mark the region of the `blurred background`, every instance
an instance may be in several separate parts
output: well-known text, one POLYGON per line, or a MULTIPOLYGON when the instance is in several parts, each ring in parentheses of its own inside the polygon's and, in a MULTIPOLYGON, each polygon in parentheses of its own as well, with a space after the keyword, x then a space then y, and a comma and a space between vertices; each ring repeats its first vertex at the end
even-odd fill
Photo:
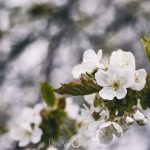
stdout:
MULTIPOLYGON (((9 125, 21 108, 28 105, 32 105, 40 101, 41 101, 39 90, 39 81, 45 81, 50 82, 57 88, 61 83, 72 80, 71 70, 73 66, 80 62, 82 58, 83 51, 90 48, 95 50, 102 49, 105 56, 114 50, 121 49, 134 52, 137 64, 137 68, 144 68, 149 70, 148 64, 144 52, 143 47, 139 39, 140 35, 150 36, 150 0, 0 0, 0 128, 1 128, 0 132, 3 132, 3 127, 9 127, 9 125)), ((150 150, 150 145, 149 141, 150 137, 150 122, 148 126, 142 127, 133 127, 119 139, 115 141, 105 149, 108 150, 150 150)), ((20 149, 15 147, 15 145, 9 138, 7 133, 0 136, 0 150, 11 150, 20 149)), ((150 118, 149 111, 146 115, 150 118)))

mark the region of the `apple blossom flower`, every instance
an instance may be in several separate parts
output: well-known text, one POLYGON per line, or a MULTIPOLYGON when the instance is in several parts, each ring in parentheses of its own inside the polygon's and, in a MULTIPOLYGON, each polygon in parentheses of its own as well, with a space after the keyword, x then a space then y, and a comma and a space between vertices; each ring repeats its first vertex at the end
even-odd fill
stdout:
POLYGON ((135 79, 133 85, 130 87, 134 90, 141 91, 144 87, 146 83, 146 78, 147 74, 145 70, 143 69, 138 69, 140 70, 136 70, 135 73, 135 79))
POLYGON ((115 122, 111 122, 109 121, 107 122, 106 122, 101 125, 100 126, 98 130, 97 131, 98 136, 101 143, 104 144, 108 144, 112 141, 114 134, 116 137, 120 137, 122 132, 123 132, 121 126, 115 122))
POLYGON ((30 142, 34 144, 38 143, 41 139, 42 134, 42 130, 39 128, 35 126, 36 127, 32 127, 26 124, 27 125, 23 124, 19 126, 17 126, 15 127, 10 130, 10 135, 13 140, 19 141, 19 146, 22 147, 27 146, 30 142))
POLYGON ((127 52, 119 49, 119 50, 112 52, 112 54, 110 58, 110 65, 111 67, 115 67, 117 70, 126 71, 134 72, 135 70, 135 59, 134 55, 130 52, 127 52))
POLYGON ((100 61, 102 57, 102 50, 99 50, 97 54, 96 54, 94 50, 88 49, 90 50, 86 50, 83 55, 83 62, 80 64, 75 66, 73 69, 72 73, 74 78, 79 79, 80 75, 86 73, 86 72, 91 73, 97 68, 98 68, 100 61))
POLYGON ((127 89, 125 88, 129 88, 133 83, 132 76, 133 75, 128 72, 121 72, 111 69, 110 70, 106 72, 102 70, 97 70, 99 71, 95 74, 95 78, 97 83, 98 84, 103 87, 100 91, 99 94, 103 99, 109 100, 113 100, 114 97, 117 97, 118 99, 122 99, 126 96, 127 92, 127 89))

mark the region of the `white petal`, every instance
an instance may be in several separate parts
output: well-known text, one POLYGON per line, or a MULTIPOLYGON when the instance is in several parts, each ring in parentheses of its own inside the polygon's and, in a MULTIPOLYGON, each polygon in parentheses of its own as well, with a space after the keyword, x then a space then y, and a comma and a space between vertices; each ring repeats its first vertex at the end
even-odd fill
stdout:
POLYGON ((132 117, 128 116, 126 116, 125 119, 126 123, 129 125, 133 123, 134 121, 132 117))
POLYGON ((145 70, 144 69, 140 69, 136 71, 135 74, 135 80, 131 88, 134 90, 141 91, 144 87, 146 83, 146 77, 147 75, 145 70))
POLYGON ((79 79, 79 78, 81 74, 86 72, 86 69, 83 64, 78 64, 80 65, 77 65, 73 68, 72 73, 73 77, 77 79, 79 79))
POLYGON ((17 141, 18 140, 22 137, 22 130, 20 128, 16 127, 15 127, 11 129, 9 133, 10 133, 10 136, 12 139, 17 141))
POLYGON ((113 66, 117 67, 117 69, 127 70, 134 71, 135 69, 135 60, 134 56, 131 52, 127 52, 122 50, 116 50, 118 51, 114 51, 111 56, 110 59, 110 65, 113 66))
POLYGON ((74 67, 72 71, 73 77, 77 79, 79 79, 80 76, 83 72, 83 74, 87 72, 89 73, 93 73, 91 72, 95 70, 93 69, 97 69, 95 68, 97 67, 95 63, 88 61, 90 62, 85 62, 74 67))
POLYGON ((127 92, 126 88, 122 87, 120 87, 116 92, 116 96, 118 99, 122 99, 126 96, 127 92))
POLYGON ((42 117, 39 115, 34 115, 32 121, 36 126, 37 124, 37 126, 41 124, 42 120, 42 117))
POLYGON ((91 61, 91 62, 95 62, 98 63, 100 60, 102 56, 101 52, 100 51, 98 52, 99 55, 97 55, 94 50, 91 50, 91 49, 85 51, 83 55, 83 64, 84 62, 88 62, 91 61), (101 55, 99 56, 99 55, 101 55))
POLYGON ((109 120, 108 122, 102 123, 99 128, 102 129, 108 127, 112 124, 109 120))
POLYGON ((134 82, 134 72, 130 71, 126 70, 128 71, 119 71, 119 69, 116 73, 120 82, 120 84, 126 88, 128 88, 132 86, 134 82))
POLYGON ((145 87, 146 81, 147 80, 143 80, 139 83, 137 83, 135 82, 131 87, 131 89, 138 91, 140 91, 145 87))
POLYGON ((44 103, 39 103, 35 105, 34 108, 34 113, 36 114, 40 114, 40 113, 46 106, 46 104, 44 103))
POLYGON ((19 146, 22 147, 27 146, 30 142, 30 138, 31 137, 27 136, 25 137, 19 141, 19 146))
POLYGON ((33 131, 31 138, 31 142, 35 144, 39 142, 41 139, 41 137, 43 133, 41 129, 39 128, 35 128, 33 131))
POLYGON ((100 71, 99 69, 95 75, 95 77, 97 84, 99 84, 101 86, 108 86, 112 84, 111 81, 112 76, 113 76, 110 72, 106 72, 100 69, 100 71))
POLYGON ((144 114, 140 111, 138 109, 133 115, 134 119, 137 121, 143 121, 145 118, 144 114))
POLYGON ((111 132, 112 131, 107 128, 103 128, 105 129, 100 129, 96 132, 98 132, 98 136, 101 143, 106 144, 108 144, 112 141, 113 137, 113 133, 111 132))
POLYGON ((116 93, 112 87, 104 87, 101 91, 100 89, 99 95, 104 99, 109 100, 113 100, 113 99, 116 95, 116 93))
POLYGON ((113 128, 113 133, 118 137, 120 137, 122 132, 123 132, 121 126, 118 124, 114 122, 112 122, 113 128))
POLYGON ((95 98, 96 94, 94 93, 95 94, 85 95, 84 97, 85 101, 90 104, 93 104, 93 102, 95 98))
POLYGON ((138 74, 140 77, 141 78, 146 79, 147 75, 146 71, 144 70, 146 69, 140 69, 135 72, 138 72, 138 74))

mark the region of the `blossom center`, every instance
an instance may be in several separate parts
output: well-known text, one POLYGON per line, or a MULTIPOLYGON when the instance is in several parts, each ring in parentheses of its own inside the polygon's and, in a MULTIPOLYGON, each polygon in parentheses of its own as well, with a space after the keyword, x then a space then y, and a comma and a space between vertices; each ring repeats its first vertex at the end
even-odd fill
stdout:
POLYGON ((115 91, 119 89, 120 85, 119 82, 114 82, 112 85, 112 86, 115 91))

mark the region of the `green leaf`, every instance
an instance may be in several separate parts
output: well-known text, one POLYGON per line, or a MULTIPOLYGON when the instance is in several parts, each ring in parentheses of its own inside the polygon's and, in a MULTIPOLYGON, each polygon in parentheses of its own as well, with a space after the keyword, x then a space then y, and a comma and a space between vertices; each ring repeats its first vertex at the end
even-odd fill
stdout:
POLYGON ((58 108, 61 109, 65 109, 66 105, 66 101, 65 97, 62 97, 58 99, 58 108))
POLYGON ((51 106, 55 106, 54 105, 56 101, 56 98, 54 94, 53 87, 49 84, 45 82, 44 82, 40 84, 41 94, 41 95, 46 103, 51 106))
POLYGON ((144 46, 145 51, 149 62, 150 64, 150 38, 143 36, 141 36, 141 40, 144 46))
POLYGON ((88 81, 87 81, 83 83, 78 81, 76 82, 71 82, 66 84, 62 84, 62 86, 60 88, 56 89, 55 90, 56 93, 63 95, 67 94, 68 95, 79 96, 92 94, 100 91, 101 87, 95 83, 93 82, 95 81, 90 80, 88 81))

